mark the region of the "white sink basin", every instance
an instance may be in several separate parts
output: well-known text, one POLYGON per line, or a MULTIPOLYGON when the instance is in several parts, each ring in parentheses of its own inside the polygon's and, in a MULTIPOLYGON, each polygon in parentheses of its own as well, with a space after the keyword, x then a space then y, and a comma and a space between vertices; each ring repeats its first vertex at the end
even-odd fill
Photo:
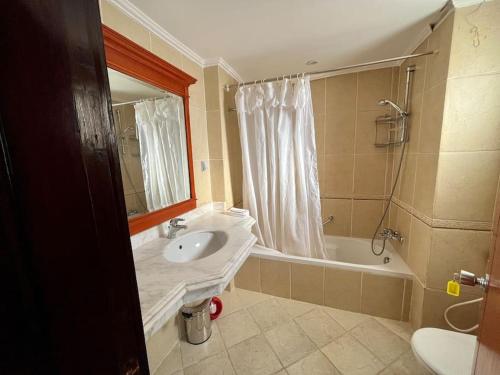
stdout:
POLYGON ((183 263, 193 261, 207 257, 213 254, 222 248, 227 241, 227 234, 222 231, 199 231, 197 232, 192 232, 170 242, 163 251, 163 256, 167 261, 177 263, 183 263))

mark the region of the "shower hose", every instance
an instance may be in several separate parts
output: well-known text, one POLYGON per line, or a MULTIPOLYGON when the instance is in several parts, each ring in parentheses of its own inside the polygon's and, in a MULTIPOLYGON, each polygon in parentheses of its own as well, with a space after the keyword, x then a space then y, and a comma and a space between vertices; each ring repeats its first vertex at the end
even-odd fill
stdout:
POLYGON ((384 236, 381 249, 378 253, 375 248, 375 240, 380 229, 388 212, 395 190, 400 174, 401 170, 407 142, 405 141, 402 146, 401 155, 399 160, 399 164, 395 178, 387 204, 385 208, 382 216, 375 230, 371 240, 371 250, 374 255, 379 256, 384 252, 387 238, 384 236))
POLYGON ((463 333, 467 333, 471 332, 475 330, 479 327, 479 323, 469 328, 465 329, 461 329, 452 324, 449 319, 448 316, 449 311, 450 311, 455 308, 467 305, 481 302, 483 299, 483 297, 480 298, 474 299, 469 301, 458 303, 448 307, 445 311, 444 314, 444 318, 447 324, 453 329, 459 332, 463 333))

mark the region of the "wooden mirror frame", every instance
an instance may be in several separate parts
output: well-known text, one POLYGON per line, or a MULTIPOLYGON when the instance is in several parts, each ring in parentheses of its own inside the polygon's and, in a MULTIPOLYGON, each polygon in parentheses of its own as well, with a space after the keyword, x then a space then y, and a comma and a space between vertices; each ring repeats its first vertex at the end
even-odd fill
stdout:
POLYGON ((129 227, 130 235, 133 235, 162 223, 169 219, 196 208, 196 200, 194 178, 189 110, 189 94, 188 89, 190 85, 195 83, 196 79, 150 52, 107 26, 102 25, 107 67, 122 73, 183 97, 185 119, 186 137, 190 187, 190 199, 174 204, 170 206, 129 219, 129 227))

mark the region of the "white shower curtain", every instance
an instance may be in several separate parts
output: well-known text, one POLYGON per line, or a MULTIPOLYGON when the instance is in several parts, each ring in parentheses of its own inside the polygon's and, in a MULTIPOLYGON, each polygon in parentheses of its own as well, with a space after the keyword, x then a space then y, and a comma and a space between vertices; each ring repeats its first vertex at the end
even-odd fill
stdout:
POLYGON ((325 258, 317 167, 314 122, 309 78, 305 77, 294 81, 286 79, 282 81, 252 85, 239 88, 236 93, 236 102, 240 131, 243 167, 243 203, 257 222, 253 230, 260 244, 292 255, 319 258, 325 258))
POLYGON ((135 116, 138 130, 141 160, 148 211, 154 211, 190 198, 190 189, 187 156, 183 101, 181 97, 172 95, 163 99, 149 100, 135 104, 135 116))

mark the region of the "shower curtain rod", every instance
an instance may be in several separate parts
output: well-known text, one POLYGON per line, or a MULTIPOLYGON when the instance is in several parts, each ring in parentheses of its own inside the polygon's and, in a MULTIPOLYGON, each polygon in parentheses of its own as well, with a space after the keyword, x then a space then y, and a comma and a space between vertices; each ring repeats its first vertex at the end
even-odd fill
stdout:
POLYGON ((259 83, 272 82, 288 77, 298 77, 302 75, 313 75, 330 73, 343 70, 354 68, 367 66, 396 61, 405 59, 410 58, 423 56, 427 55, 431 55, 440 51, 436 50, 434 51, 430 51, 391 58, 346 66, 339 67, 331 69, 319 71, 310 72, 306 73, 286 74, 282 76, 246 82, 228 85, 225 85, 225 90, 228 91, 231 87, 235 87, 242 86, 259 83))

